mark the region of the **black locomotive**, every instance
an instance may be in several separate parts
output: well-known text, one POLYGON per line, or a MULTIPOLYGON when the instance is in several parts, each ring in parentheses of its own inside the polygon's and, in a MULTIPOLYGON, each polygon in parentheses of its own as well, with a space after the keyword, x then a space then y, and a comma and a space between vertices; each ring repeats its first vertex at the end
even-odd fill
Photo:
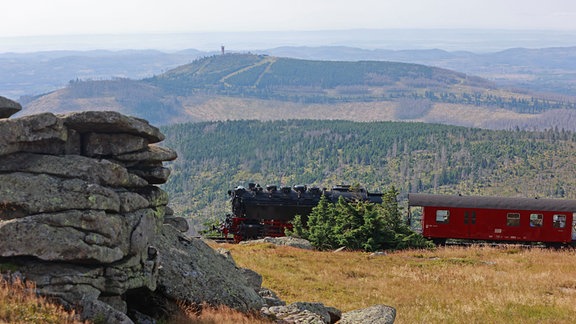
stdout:
POLYGON ((296 215, 300 215, 305 219, 319 202, 321 197, 325 196, 329 201, 335 202, 341 197, 350 200, 361 200, 376 203, 382 203, 382 193, 370 193, 363 188, 353 187, 349 185, 338 185, 329 190, 325 188, 312 187, 308 188, 306 185, 284 186, 269 185, 264 188, 254 183, 249 183, 248 188, 241 186, 227 192, 231 198, 232 214, 228 214, 224 223, 221 227, 224 236, 233 235, 235 242, 250 239, 255 239, 268 236, 273 237, 284 236, 285 229, 292 229, 291 222, 296 215))

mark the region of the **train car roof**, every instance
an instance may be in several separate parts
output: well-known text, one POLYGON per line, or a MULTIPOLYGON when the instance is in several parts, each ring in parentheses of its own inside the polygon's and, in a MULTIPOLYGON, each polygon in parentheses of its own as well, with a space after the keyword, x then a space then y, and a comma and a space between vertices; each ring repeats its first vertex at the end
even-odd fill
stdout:
POLYGON ((488 196, 472 196, 450 195, 424 194, 412 193, 408 195, 409 206, 436 207, 474 208, 493 209, 523 210, 552 211, 559 211, 576 213, 576 200, 568 199, 529 198, 494 197, 488 196))

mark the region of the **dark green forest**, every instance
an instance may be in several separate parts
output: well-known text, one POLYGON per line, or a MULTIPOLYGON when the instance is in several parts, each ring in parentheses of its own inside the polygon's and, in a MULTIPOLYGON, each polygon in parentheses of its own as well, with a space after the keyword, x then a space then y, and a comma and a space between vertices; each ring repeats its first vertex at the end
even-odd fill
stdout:
POLYGON ((496 131, 432 124, 392 122, 372 122, 364 123, 340 121, 291 120, 270 122, 252 121, 235 121, 180 124, 161 128, 167 137, 163 145, 177 150, 179 158, 168 165, 173 173, 164 188, 169 192, 172 206, 176 212, 192 219, 196 225, 211 219, 221 219, 228 211, 226 190, 252 182, 266 184, 289 185, 303 184, 329 187, 339 184, 359 184, 374 192, 384 191, 392 185, 399 190, 401 202, 408 192, 427 192, 539 197, 576 197, 576 134, 567 131, 555 129, 542 132, 531 132, 518 130, 496 131))

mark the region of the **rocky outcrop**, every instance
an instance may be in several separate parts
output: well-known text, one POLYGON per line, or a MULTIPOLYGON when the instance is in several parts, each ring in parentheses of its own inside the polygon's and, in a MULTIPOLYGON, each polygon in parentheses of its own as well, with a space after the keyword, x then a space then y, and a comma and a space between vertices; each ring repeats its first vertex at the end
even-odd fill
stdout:
POLYGON ((109 323, 131 323, 130 314, 166 315, 151 312, 148 308, 161 309, 176 301, 188 304, 222 304, 241 310, 259 310, 265 302, 248 283, 242 271, 198 239, 190 239, 183 234, 188 228, 186 220, 176 216, 168 206, 168 195, 156 185, 167 181, 170 172, 162 163, 177 158, 175 151, 154 144, 163 140, 165 135, 142 119, 125 116, 115 112, 83 112, 63 115, 47 113, 14 119, 0 119, 0 257, 0 269, 19 269, 11 274, 35 282, 39 293, 56 299, 66 306, 78 309, 82 317, 109 323), (154 299, 156 306, 143 302, 144 296, 154 299))

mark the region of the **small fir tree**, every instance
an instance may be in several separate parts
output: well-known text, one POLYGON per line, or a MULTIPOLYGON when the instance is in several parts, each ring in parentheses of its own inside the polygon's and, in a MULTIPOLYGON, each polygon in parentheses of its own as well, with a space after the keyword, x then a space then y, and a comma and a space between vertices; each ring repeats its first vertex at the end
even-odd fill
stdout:
POLYGON ((375 204, 359 200, 348 201, 341 196, 336 203, 332 203, 323 195, 318 205, 314 207, 305 225, 300 215, 296 216, 293 222, 293 230, 286 234, 296 236, 309 240, 313 246, 321 250, 334 249, 342 246, 355 250, 373 251, 387 249, 424 248, 433 247, 433 244, 419 234, 412 231, 402 218, 402 210, 396 199, 398 192, 393 186, 382 195, 382 204, 375 204))

